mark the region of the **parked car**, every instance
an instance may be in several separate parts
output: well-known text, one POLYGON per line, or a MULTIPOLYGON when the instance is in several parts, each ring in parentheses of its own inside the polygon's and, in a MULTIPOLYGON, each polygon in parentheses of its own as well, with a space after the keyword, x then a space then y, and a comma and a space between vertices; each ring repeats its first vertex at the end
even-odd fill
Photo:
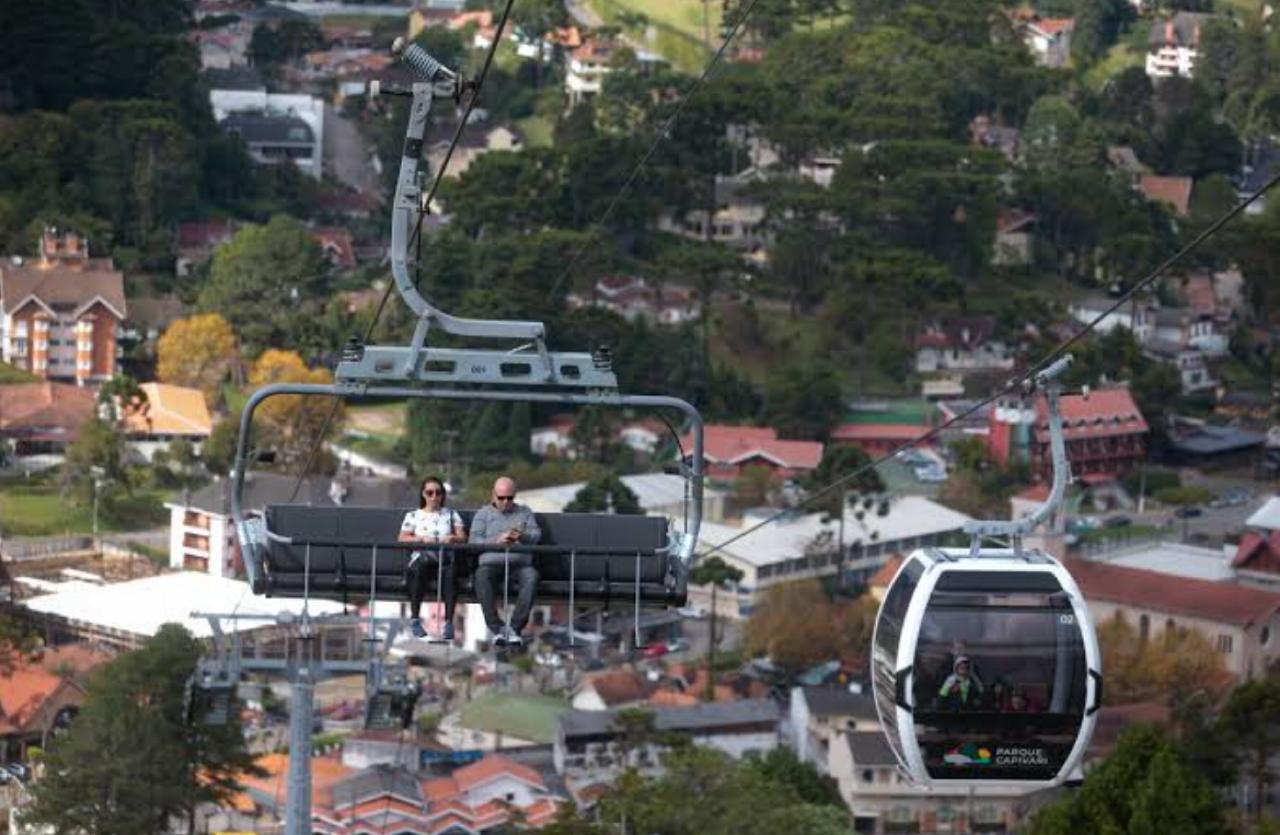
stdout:
POLYGON ((667 644, 663 643, 653 643, 640 648, 639 653, 642 656, 648 658, 657 658, 666 655, 669 650, 667 644))
POLYGON ((708 614, 707 610, 698 606, 686 606, 678 609, 677 612, 683 617, 698 620, 706 618, 708 614))
POLYGON ((1111 528, 1117 528, 1131 526, 1132 524, 1132 519, 1126 516, 1121 515, 1107 518, 1104 522, 1104 527, 1111 528))
POLYGON ((1203 509, 1193 506, 1178 507, 1174 513, 1175 517, 1182 519, 1193 518, 1203 515, 1203 509))
POLYGON ((667 651, 672 653, 681 651, 687 648, 688 644, 683 638, 676 638, 668 641, 666 644, 667 651))

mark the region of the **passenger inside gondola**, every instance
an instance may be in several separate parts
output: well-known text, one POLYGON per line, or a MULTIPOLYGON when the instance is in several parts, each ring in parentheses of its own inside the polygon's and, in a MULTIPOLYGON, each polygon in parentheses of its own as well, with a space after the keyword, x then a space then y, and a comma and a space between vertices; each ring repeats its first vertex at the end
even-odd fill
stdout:
POLYGON ((958 655, 955 660, 952 674, 947 677, 939 691, 939 707, 945 710, 966 710, 978 708, 982 700, 983 692, 983 684, 972 671, 972 662, 967 655, 958 655))

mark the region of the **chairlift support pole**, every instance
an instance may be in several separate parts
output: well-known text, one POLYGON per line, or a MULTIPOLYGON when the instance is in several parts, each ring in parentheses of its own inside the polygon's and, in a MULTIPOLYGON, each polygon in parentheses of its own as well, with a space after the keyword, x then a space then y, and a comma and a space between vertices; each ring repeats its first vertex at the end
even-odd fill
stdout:
POLYGON ((1010 521, 996 520, 975 520, 965 523, 964 530, 970 537, 970 556, 980 558, 982 539, 996 537, 1007 537, 1016 557, 1023 554, 1023 537, 1052 516, 1062 504, 1070 477, 1070 466, 1066 455, 1063 424, 1060 408, 1061 385, 1058 379, 1069 367, 1074 358, 1068 353, 1034 376, 1034 381, 1029 381, 1023 393, 1024 399, 1036 390, 1043 390, 1047 398, 1051 455, 1053 467, 1053 478, 1050 494, 1044 503, 1034 512, 1020 519, 1010 521))

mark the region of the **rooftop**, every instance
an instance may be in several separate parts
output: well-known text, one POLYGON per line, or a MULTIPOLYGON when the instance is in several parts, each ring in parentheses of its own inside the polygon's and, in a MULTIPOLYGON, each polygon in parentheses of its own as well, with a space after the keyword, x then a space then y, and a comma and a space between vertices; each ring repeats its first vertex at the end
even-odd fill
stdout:
MULTIPOLYGON (((819 442, 778 440, 776 430, 770 427, 707 425, 704 431, 704 459, 709 462, 734 465, 748 462, 755 458, 765 458, 780 467, 796 469, 814 469, 820 464, 824 446, 819 442)), ((685 436, 680 442, 687 455, 692 455, 692 436, 685 436)))
POLYGON ((27 435, 61 431, 65 440, 72 438, 83 424, 94 415, 95 399, 93 390, 73 385, 49 382, 34 382, 0 385, 0 432, 27 435))
POLYGON ((1104 563, 1068 558, 1062 561, 1077 582, 1086 598, 1169 614, 1199 618, 1214 622, 1246 627, 1270 617, 1280 606, 1280 593, 1219 582, 1176 576, 1104 563))
POLYGON ((138 410, 131 410, 125 414, 124 424, 126 432, 153 435, 191 436, 208 437, 212 428, 212 422, 202 391, 196 389, 161 383, 150 382, 139 384, 148 401, 138 410))
MULTIPOLYGON (((851 543, 860 540, 866 543, 878 542, 888 545, 905 540, 960 530, 970 517, 921 496, 906 495, 888 498, 888 514, 880 517, 877 506, 864 512, 862 520, 857 519, 857 509, 847 507, 845 515, 845 541, 851 543)), ((736 541, 722 551, 740 562, 756 566, 768 565, 800 556, 819 534, 828 533, 834 536, 838 526, 836 521, 824 522, 822 513, 784 517, 774 524, 767 525, 736 541)), ((708 522, 703 522, 700 532, 701 545, 716 545, 742 533, 743 528, 708 522)))
POLYGON ((871 693, 854 693, 843 687, 808 686, 802 688, 803 696, 811 714, 824 717, 837 716, 851 716, 856 718, 878 721, 878 715, 871 693))
MULTIPOLYGON (((1080 439, 1146 433, 1149 428, 1128 388, 1113 388, 1094 391, 1087 395, 1063 395, 1060 400, 1060 408, 1064 425, 1064 435, 1067 441, 1080 439)), ((1042 395, 1036 399, 1036 435, 1040 442, 1048 442, 1048 408, 1046 399, 1042 395)))
POLYGON ((1188 213, 1193 181, 1190 177, 1141 175, 1138 182, 1139 188, 1148 200, 1166 203, 1172 207, 1176 215, 1184 218, 1188 213))
MULTIPOLYGON (((768 699, 745 699, 743 700, 700 704, 684 707, 653 707, 648 710, 654 717, 654 728, 658 731, 699 731, 718 728, 731 729, 737 726, 754 726, 762 724, 776 724, 781 716, 776 703, 768 699)), ((558 723, 566 736, 591 736, 606 735, 615 732, 614 724, 615 711, 592 711, 570 710, 559 715, 558 723)))
MULTIPOLYGON (((293 503, 323 506, 339 506, 333 500, 335 479, 327 476, 307 477, 293 499, 296 477, 267 472, 256 472, 247 476, 244 488, 244 505, 247 510, 261 510, 272 504, 293 503)), ((416 486, 401 480, 370 477, 343 477, 338 481, 346 490, 341 496, 343 506, 392 507, 415 507, 416 486)), ((231 479, 225 478, 210 484, 191 494, 185 501, 186 507, 226 516, 230 514, 232 485, 231 479)))
POLYGON ((1280 496, 1272 496, 1263 503, 1253 514, 1249 516, 1245 523, 1248 527, 1274 531, 1280 529, 1280 496))
POLYGON ((1111 565, 1154 572, 1167 575, 1217 582, 1231 582, 1236 578, 1228 555, 1220 549, 1205 548, 1174 542, 1159 542, 1139 545, 1106 554, 1101 560, 1111 565))
POLYGON ((1265 443, 1267 436, 1263 433, 1227 426, 1204 425, 1188 432, 1177 432, 1170 438, 1169 445, 1174 451, 1191 455, 1214 455, 1235 452, 1261 446, 1265 443))
POLYGON ((109 264, 96 261, 83 262, 31 259, 18 265, 10 261, 0 262, 0 312, 12 314, 31 300, 51 313, 71 313, 77 316, 86 311, 98 300, 121 319, 127 314, 123 275, 109 264))
MULTIPOLYGON (((209 638, 212 634, 208 621, 190 617, 193 611, 228 612, 234 610, 245 615, 274 615, 282 611, 301 614, 303 600, 261 597, 250 593, 246 582, 183 570, 104 586, 75 582, 67 583, 67 589, 22 600, 20 605, 33 612, 59 618, 68 622, 121 632, 144 639, 155 635, 163 624, 176 622, 198 638, 209 638)), ((342 603, 314 600, 310 602, 311 614, 342 613, 342 603)), ((224 622, 223 631, 236 631, 236 625, 224 622)), ((241 629, 246 631, 262 626, 246 624, 241 629)))
POLYGON ((879 731, 851 731, 844 734, 855 765, 860 767, 897 766, 897 760, 884 735, 879 731))
MULTIPOLYGON (((681 504, 685 498, 686 481, 679 476, 661 473, 621 476, 622 482, 635 494, 641 507, 648 512, 681 504)), ((586 481, 521 491, 520 500, 536 512, 562 512, 563 508, 573 500, 581 489, 586 486, 586 481)), ((724 491, 707 487, 703 492, 709 496, 722 495, 724 491)))

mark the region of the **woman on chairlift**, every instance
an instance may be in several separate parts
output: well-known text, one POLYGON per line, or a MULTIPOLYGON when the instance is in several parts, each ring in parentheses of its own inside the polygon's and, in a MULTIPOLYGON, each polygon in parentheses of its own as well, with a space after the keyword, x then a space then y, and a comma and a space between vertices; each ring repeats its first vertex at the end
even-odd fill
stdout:
POLYGON ((419 616, 428 581, 429 572, 437 573, 440 578, 442 597, 445 609, 441 639, 448 642, 454 639, 454 616, 456 605, 456 590, 454 580, 454 554, 451 550, 440 546, 468 541, 461 515, 446 507, 447 491, 442 479, 434 475, 424 478, 420 488, 419 509, 405 514, 399 534, 399 542, 416 542, 438 546, 411 553, 408 569, 408 580, 411 614, 411 630, 415 637, 426 638, 427 634, 419 616))

